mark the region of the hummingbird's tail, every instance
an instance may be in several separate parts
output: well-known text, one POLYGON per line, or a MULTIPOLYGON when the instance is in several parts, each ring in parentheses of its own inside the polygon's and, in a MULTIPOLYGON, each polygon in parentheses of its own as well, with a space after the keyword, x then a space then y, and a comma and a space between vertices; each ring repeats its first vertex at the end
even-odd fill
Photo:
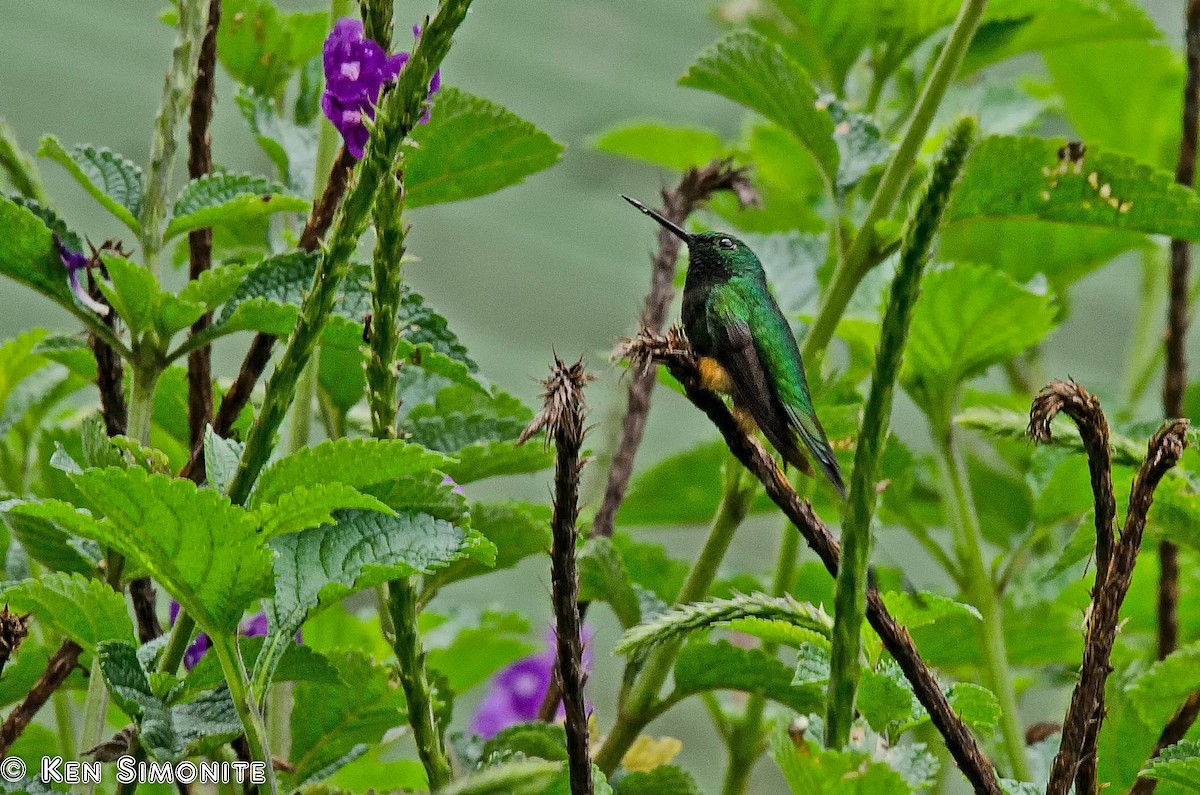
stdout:
POLYGON ((844 501, 847 497, 847 491, 839 465, 822 427, 814 415, 811 420, 798 423, 798 433, 813 457, 844 501))

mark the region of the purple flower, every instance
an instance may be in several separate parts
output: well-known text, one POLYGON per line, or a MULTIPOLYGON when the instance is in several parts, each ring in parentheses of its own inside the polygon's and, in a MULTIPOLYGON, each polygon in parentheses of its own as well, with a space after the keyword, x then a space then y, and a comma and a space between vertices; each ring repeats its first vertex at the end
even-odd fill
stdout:
MULTIPOLYGON (((211 645, 210 638, 201 631, 185 652, 183 662, 186 670, 191 670, 205 655, 211 645)), ((245 637, 266 636, 268 632, 268 618, 263 610, 244 620, 239 627, 240 634, 245 637)), ((170 625, 174 625, 180 611, 180 605, 173 599, 170 604, 170 625)), ((296 642, 301 643, 301 633, 297 630, 296 637, 296 642)))
MULTIPOLYGON (((326 87, 321 100, 322 110, 342 135, 348 151, 357 159, 361 159, 369 133, 367 121, 375 118, 375 106, 383 86, 396 79, 410 57, 409 52, 388 56, 376 42, 364 38, 363 24, 358 19, 347 17, 338 20, 324 44, 323 59, 326 87)), ((430 84, 430 95, 440 88, 440 72, 436 72, 430 84)), ((415 26, 413 35, 419 37, 421 28, 415 26)), ((428 121, 429 113, 427 109, 421 120, 428 121)))
MULTIPOLYGON (((486 739, 513 725, 537 720, 539 709, 551 684, 555 663, 555 650, 552 634, 545 651, 519 660, 499 672, 492 678, 488 692, 478 706, 472 722, 472 732, 486 739)), ((583 663, 585 670, 590 669, 592 662, 590 641, 592 636, 591 630, 585 627, 583 631, 584 647, 583 663)), ((561 719, 564 713, 560 704, 557 717, 561 719)))
POLYGON ((90 261, 88 257, 81 253, 69 249, 62 241, 59 235, 55 233, 53 238, 61 263, 67 271, 70 290, 79 302, 100 316, 106 316, 109 311, 109 307, 93 299, 82 285, 79 274, 87 271, 90 261))
POLYGON ((465 496, 465 492, 461 485, 457 484, 449 475, 446 475, 440 485, 453 485, 452 492, 456 494, 465 496))

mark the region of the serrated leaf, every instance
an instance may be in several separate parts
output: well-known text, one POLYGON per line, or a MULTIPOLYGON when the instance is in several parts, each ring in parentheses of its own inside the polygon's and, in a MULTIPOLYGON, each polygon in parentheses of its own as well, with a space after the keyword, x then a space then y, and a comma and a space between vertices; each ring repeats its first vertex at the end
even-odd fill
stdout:
POLYGON ((662 765, 650 771, 637 771, 623 776, 616 785, 615 792, 619 795, 702 795, 698 785, 689 773, 674 765, 662 765))
POLYGON ((496 504, 476 504, 471 507, 470 527, 496 546, 497 554, 493 567, 470 558, 455 561, 432 577, 426 588, 435 589, 450 583, 510 568, 526 558, 547 552, 551 544, 549 509, 545 506, 512 502, 496 504))
POLYGON ((793 671, 786 665, 760 649, 743 649, 723 640, 715 643, 689 643, 680 652, 674 668, 675 691, 681 694, 691 694, 715 690, 735 690, 759 695, 780 703, 803 714, 824 709, 824 694, 817 688, 793 686, 793 671))
POLYGON ((79 489, 105 520, 75 527, 76 532, 113 547, 148 571, 205 631, 217 634, 233 632, 246 609, 257 597, 270 594, 271 556, 247 513, 213 490, 200 490, 192 481, 150 474, 138 468, 124 469, 107 468, 87 471, 72 478, 79 489))
POLYGON ((450 412, 443 414, 418 414, 414 412, 405 423, 405 429, 412 441, 429 449, 444 453, 451 454, 473 444, 516 439, 525 427, 525 421, 516 418, 500 416, 487 412, 465 414, 461 412, 450 412))
POLYGON ((339 483, 356 488, 360 488, 406 476, 443 468, 448 459, 439 454, 401 440, 342 439, 323 442, 317 446, 303 449, 276 461, 264 470, 257 481, 250 503, 252 508, 277 500, 281 495, 299 486, 327 483, 339 483))
POLYGON ((829 679, 831 663, 830 654, 830 647, 828 641, 823 639, 822 641, 804 641, 798 647, 798 654, 795 672, 793 678, 793 684, 801 686, 827 683, 829 679))
POLYGON ((479 368, 470 357, 466 348, 450 328, 446 319, 429 305, 423 296, 409 286, 404 284, 396 321, 401 338, 413 346, 420 346, 425 342, 436 352, 462 363, 473 373, 479 368))
POLYGON ((0 226, 6 233, 0 236, 0 273, 35 290, 65 306, 75 308, 74 298, 69 288, 66 272, 53 241, 52 234, 40 217, 10 200, 0 196, 0 226))
POLYGON ((1082 157, 1074 161, 1058 154, 1066 140, 1008 136, 994 136, 984 139, 972 152, 964 166, 961 180, 947 207, 943 223, 948 225, 970 219, 989 218, 1033 218, 1055 222, 1167 235, 1188 240, 1200 238, 1200 201, 1193 191, 1176 183, 1172 175, 1126 155, 1105 151, 1100 145, 1090 146, 1082 157))
POLYGON ((836 184, 839 160, 838 148, 834 139, 835 123, 825 106, 819 106, 818 93, 803 68, 789 57, 780 46, 759 34, 747 30, 729 34, 700 56, 679 81, 681 85, 717 93, 749 108, 778 124, 800 140, 813 155, 829 185, 836 184))
POLYGON ((914 694, 898 665, 886 658, 877 669, 863 669, 857 700, 857 708, 873 730, 883 733, 890 725, 903 723, 909 720, 915 711, 923 711, 914 694))
POLYGON ((883 762, 873 761, 868 754, 855 750, 834 751, 821 748, 807 738, 800 741, 800 748, 782 728, 772 739, 771 753, 792 792, 808 795, 907 795, 911 790, 902 775, 883 762))
POLYGON ((327 28, 327 16, 322 14, 282 13, 268 0, 229 0, 222 13, 217 36, 217 53, 221 63, 233 78, 263 96, 276 96, 290 76, 295 66, 303 62, 313 53, 314 37, 317 50, 327 28))
POLYGON ((600 133, 591 140, 591 146, 596 150, 682 171, 694 167, 700 167, 726 154, 727 148, 716 133, 705 128, 669 125, 663 122, 648 121, 644 122, 623 122, 600 133))
POLYGON ((256 267, 251 264, 226 264, 213 267, 203 272, 199 277, 188 282, 178 293, 178 298, 184 301, 203 305, 207 310, 211 310, 231 299, 248 276, 256 267))
MULTIPOLYGON (((0 502, 0 511, 9 530, 30 558, 46 566, 53 571, 70 572, 90 575, 95 569, 95 563, 69 542, 67 531, 71 526, 60 524, 54 517, 42 515, 30 504, 0 502)), ((75 513, 75 507, 61 503, 69 514, 75 513)))
POLYGON ((350 510, 339 512, 336 523, 276 537, 269 543, 275 554, 275 596, 270 610, 272 634, 290 638, 308 613, 321 604, 327 604, 348 594, 402 576, 431 572, 467 554, 470 541, 468 531, 424 514, 400 513, 393 516, 371 511, 350 510))
POLYGON ((37 619, 89 651, 94 651, 99 643, 106 640, 133 641, 133 629, 124 598, 101 580, 87 578, 81 574, 54 573, 35 580, 28 580, 6 589, 0 596, 14 612, 32 612, 37 619))
POLYGON ((951 686, 947 691, 947 697, 952 708, 968 725, 977 730, 989 734, 993 732, 1000 718, 1001 710, 996 696, 989 689, 970 683, 960 682, 951 686))
POLYGON ((563 726, 543 722, 519 723, 503 729, 484 743, 480 759, 486 763, 493 755, 510 755, 516 753, 547 760, 565 762, 568 757, 566 746, 566 736, 563 726))
POLYGON ((139 216, 141 212, 143 195, 143 177, 142 170, 126 158, 106 148, 96 148, 90 145, 78 145, 69 153, 55 136, 47 135, 41 139, 37 154, 50 159, 64 167, 73 178, 104 207, 136 234, 140 231, 139 216))
POLYGON ((198 229, 229 223, 239 223, 265 217, 278 212, 303 212, 309 209, 310 203, 301 197, 289 194, 284 187, 264 177, 226 172, 215 172, 192 180, 182 190, 174 206, 173 215, 164 232, 164 240, 198 229))
POLYGON ((914 312, 901 377, 905 389, 928 410, 967 379, 982 372, 991 365, 1009 359, 1041 341, 1055 325, 1056 313, 1048 298, 1025 289, 1000 272, 981 267, 958 266, 926 275, 914 312))
POLYGON ((393 515, 395 511, 378 499, 343 483, 325 483, 311 486, 299 486, 278 496, 274 501, 260 506, 251 511, 251 515, 259 524, 261 533, 268 538, 281 534, 294 532, 335 522, 333 511, 356 509, 393 515))
POLYGON ((455 452, 456 461, 439 467, 457 483, 463 485, 491 477, 539 472, 550 467, 553 461, 553 454, 534 442, 519 447, 510 441, 471 444, 455 452))
POLYGON ((155 758, 169 760, 177 759, 182 753, 182 745, 175 731, 169 709, 155 696, 146 673, 138 659, 134 648, 129 642, 109 641, 100 645, 98 652, 99 666, 115 704, 138 723, 139 739, 143 747, 155 758))
POLYGON ((66 223, 53 208, 42 205, 34 199, 19 195, 12 195, 7 198, 17 205, 28 210, 41 219, 52 232, 58 234, 65 246, 72 250, 81 252, 85 250, 85 244, 78 234, 68 227, 66 223))
POLYGON ((429 123, 416 126, 409 135, 413 145, 405 151, 405 206, 411 208, 461 200, 489 194, 515 184, 557 162, 564 148, 533 125, 498 105, 451 87, 444 87, 435 95, 429 123))
POLYGON ((577 555, 579 578, 579 598, 583 601, 603 601, 611 606, 623 629, 628 629, 637 624, 642 619, 640 601, 632 584, 621 555, 613 545, 611 539, 597 536, 587 539, 577 555))
POLYGON ((152 325, 155 319, 163 293, 155 277, 146 269, 122 257, 105 254, 102 259, 111 281, 111 286, 100 281, 99 286, 117 314, 130 327, 132 334, 139 335, 152 325))
POLYGON ((291 744, 289 758, 294 768, 289 777, 298 785, 329 775, 358 747, 379 742, 385 732, 404 722, 404 698, 399 688, 391 683, 386 669, 375 665, 363 653, 346 651, 329 657, 340 674, 340 682, 298 682, 293 691, 293 703, 306 705, 305 709, 293 710, 291 722, 291 744))
POLYGON ((1163 749, 1157 758, 1149 760, 1141 775, 1145 777, 1168 783, 1172 783, 1186 788, 1192 791, 1200 791, 1200 742, 1185 740, 1163 749))
POLYGON ((229 482, 236 472, 245 445, 235 440, 226 439, 216 434, 211 425, 205 427, 203 443, 206 481, 214 489, 220 493, 225 493, 229 482))
POLYGON ((1143 722, 1149 726, 1164 726, 1191 693, 1200 688, 1200 641, 1182 646, 1163 659, 1154 663, 1127 687, 1126 691, 1143 722))
POLYGON ((909 629, 926 626, 948 617, 964 617, 982 621, 981 615, 973 606, 955 601, 939 594, 927 591, 916 593, 889 591, 883 595, 883 600, 893 618, 900 624, 909 629))
POLYGON ((262 97, 247 89, 242 89, 235 98, 243 117, 247 121, 259 144, 278 169, 283 179, 299 196, 311 195, 317 148, 316 128, 297 124, 280 113, 276 102, 262 97))

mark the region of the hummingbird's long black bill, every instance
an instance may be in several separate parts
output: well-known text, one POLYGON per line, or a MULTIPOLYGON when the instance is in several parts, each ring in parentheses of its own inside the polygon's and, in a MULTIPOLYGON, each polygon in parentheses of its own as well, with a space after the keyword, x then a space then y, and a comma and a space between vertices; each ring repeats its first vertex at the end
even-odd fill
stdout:
POLYGON ((685 242, 692 242, 692 235, 688 233, 681 227, 654 210, 646 206, 640 202, 621 193, 621 197, 637 209, 654 220, 685 242))

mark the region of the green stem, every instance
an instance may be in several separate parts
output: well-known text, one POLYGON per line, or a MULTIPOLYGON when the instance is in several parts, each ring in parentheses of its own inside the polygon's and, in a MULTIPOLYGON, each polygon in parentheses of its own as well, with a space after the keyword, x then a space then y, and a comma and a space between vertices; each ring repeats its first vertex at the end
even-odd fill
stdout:
POLYGON ((68 694, 61 689, 56 689, 52 697, 58 741, 59 752, 67 759, 78 759, 75 742, 75 738, 71 706, 68 699, 68 694))
MULTIPOLYGON (((1016 697, 1004 639, 1004 622, 1001 604, 995 585, 984 560, 982 533, 972 496, 968 490, 965 464, 955 444, 951 424, 942 420, 936 427, 938 439, 936 454, 943 481, 955 520, 956 544, 967 586, 966 598, 981 614, 980 637, 989 684, 997 696, 1001 710, 1001 733, 1014 778, 1025 781, 1031 780, 1031 773, 1025 753, 1025 741, 1018 714, 1016 697)), ((943 415, 947 419, 953 415, 953 409, 943 415)))
POLYGON ((210 636, 212 652, 217 655, 236 710, 241 720, 252 760, 264 764, 268 792, 275 795, 277 788, 265 726, 260 708, 254 701, 249 689, 247 675, 234 639, 221 634, 210 636))
POLYGON ((190 643, 195 626, 195 620, 181 609, 170 632, 167 645, 159 662, 158 671, 172 674, 176 673, 190 643))
MULTIPOLYGON (((616 722, 594 757, 595 764, 607 775, 613 772, 642 729, 659 713, 656 702, 663 684, 672 669, 680 644, 676 641, 663 644, 651 652, 629 691, 621 701, 616 722)), ((758 482, 731 456, 727 462, 722 500, 701 553, 681 588, 676 604, 685 604, 703 599, 715 579, 717 571, 738 528, 747 514, 758 482)))
POLYGON ((416 592, 410 580, 404 579, 389 583, 389 610, 395 630, 394 648, 399 665, 399 678, 407 700, 409 722, 412 727, 419 755, 427 774, 431 790, 436 791, 450 783, 451 771, 425 668, 425 657, 417 629, 416 592))
POLYGON ((161 372, 155 364, 147 366, 136 366, 132 369, 127 435, 143 444, 149 445, 152 420, 154 391, 161 372))
POLYGON ((911 173, 939 106, 950 84, 956 75, 983 16, 987 0, 964 0, 944 46, 919 97, 897 150, 890 161, 872 198, 863 221, 822 300, 817 316, 804 342, 803 355, 814 359, 827 346, 845 309, 863 277, 878 261, 875 225, 889 216, 911 173))
MULTIPOLYGON (((93 748, 101 743, 104 738, 108 703, 108 691, 100 665, 98 655, 94 654, 89 673, 89 682, 86 695, 80 741, 76 747, 84 749, 93 748)), ((95 783, 84 782, 73 786, 71 791, 77 795, 92 795, 95 789, 95 783)))
POLYGON ((301 306, 299 317, 276 367, 267 384, 263 405, 248 433, 244 452, 228 491, 234 504, 243 504, 257 476, 270 457, 274 438, 295 395, 296 383, 313 352, 339 294, 341 284, 350 269, 350 259, 365 228, 381 181, 391 172, 402 143, 423 112, 429 81, 448 51, 454 33, 465 17, 472 0, 442 0, 437 14, 427 27, 395 86, 383 99, 362 159, 334 219, 330 239, 323 250, 312 285, 301 306))
POLYGON ((923 272, 948 198, 974 139, 976 124, 969 117, 955 125, 933 170, 929 184, 907 228, 897 270, 881 326, 881 336, 863 420, 856 447, 849 497, 842 534, 842 557, 836 580, 835 610, 827 704, 825 739, 828 748, 837 750, 847 746, 855 712, 855 703, 860 675, 861 637, 866 610, 866 585, 872 539, 871 524, 878 498, 878 469, 889 427, 894 391, 923 272))
MULTIPOLYGON (((1134 329, 1129 346, 1124 372, 1122 391, 1123 398, 1119 415, 1127 418, 1132 416, 1152 377, 1165 355, 1159 323, 1159 318, 1164 315, 1167 280, 1167 260, 1164 247, 1156 246, 1143 252, 1141 265, 1142 277, 1134 329)), ((1197 290, 1193 287, 1189 299, 1189 305, 1193 302, 1197 290)))
POLYGON ((163 94, 156 118, 154 134, 151 145, 149 166, 146 175, 143 205, 139 220, 141 245, 146 268, 157 277, 159 270, 159 255, 162 245, 162 228, 176 145, 177 128, 188 106, 197 72, 200 50, 207 22, 209 4, 207 0, 180 0, 177 4, 179 18, 177 34, 172 53, 172 62, 165 76, 163 94))

